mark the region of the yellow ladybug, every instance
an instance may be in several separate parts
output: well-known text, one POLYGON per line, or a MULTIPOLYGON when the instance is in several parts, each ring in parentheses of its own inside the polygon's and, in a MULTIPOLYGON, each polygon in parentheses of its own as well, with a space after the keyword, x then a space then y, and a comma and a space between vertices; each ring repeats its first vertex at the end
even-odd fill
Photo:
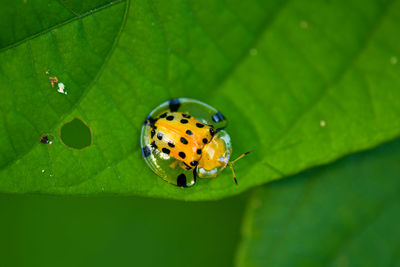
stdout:
POLYGON ((195 185, 197 177, 202 178, 215 178, 229 164, 232 171, 235 182, 237 182, 233 167, 234 162, 247 155, 250 151, 243 154, 234 161, 229 161, 232 153, 232 147, 230 138, 227 132, 222 129, 227 125, 226 118, 222 114, 212 107, 202 102, 192 99, 181 98, 169 100, 160 105, 149 114, 142 128, 141 137, 142 153, 146 162, 153 171, 166 181, 175 185, 182 187, 189 187, 195 185))

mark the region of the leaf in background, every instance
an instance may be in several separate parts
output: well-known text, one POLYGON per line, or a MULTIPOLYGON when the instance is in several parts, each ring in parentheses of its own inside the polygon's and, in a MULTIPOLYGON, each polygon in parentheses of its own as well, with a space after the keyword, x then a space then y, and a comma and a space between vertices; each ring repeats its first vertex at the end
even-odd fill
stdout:
POLYGON ((219 201, 205 202, 185 202, 172 200, 132 197, 60 197, 37 195, 8 195, 0 194, 0 236, 1 266, 14 267, 31 266, 47 267, 130 266, 146 267, 150 266, 177 267, 181 266, 202 267, 232 267, 236 245, 240 237, 240 223, 245 206, 247 194, 219 201))
POLYGON ((181 199, 214 199, 239 193, 249 188, 302 170, 315 165, 326 163, 346 154, 371 147, 398 136, 400 131, 400 67, 397 61, 399 57, 400 1, 277 1, 160 1, 97 2, 63 1, 53 4, 43 0, 36 3, 9 7, 14 13, 22 9, 26 15, 17 19, 4 10, 3 22, 20 30, 2 29, 0 60, 0 191, 5 192, 34 192, 58 194, 130 194, 181 199), (231 135, 236 155, 253 148, 257 150, 237 166, 239 188, 234 185, 229 170, 214 180, 200 181, 194 188, 183 190, 163 182, 148 169, 141 157, 139 134, 144 117, 157 105, 170 98, 183 96, 199 99, 221 110, 229 119, 228 131, 231 135), (60 127, 77 116, 90 126, 93 134, 93 145, 82 150, 73 150, 64 146, 59 139, 60 127), (65 84, 68 95, 62 95, 52 88, 45 73, 48 69, 65 84), (51 147, 40 144, 40 136, 45 133, 56 137, 51 147))
POLYGON ((400 140, 384 145, 374 150, 350 156, 331 165, 314 169, 289 179, 275 182, 265 186, 254 192, 249 203, 243 226, 243 238, 239 251, 237 260, 238 266, 395 266, 399 265, 400 233, 399 225, 400 219, 400 165, 398 164, 400 155, 400 140))

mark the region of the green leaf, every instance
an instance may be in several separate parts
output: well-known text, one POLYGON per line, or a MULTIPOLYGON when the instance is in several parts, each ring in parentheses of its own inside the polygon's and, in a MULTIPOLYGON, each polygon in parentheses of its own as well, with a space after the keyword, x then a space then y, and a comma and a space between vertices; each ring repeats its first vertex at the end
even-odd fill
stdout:
POLYGON ((272 183, 255 191, 249 203, 243 226, 243 238, 237 259, 238 266, 397 266, 399 262, 400 231, 398 225, 400 218, 400 165, 398 164, 400 155, 400 139, 371 151, 350 156, 329 166, 317 168, 291 178, 272 183))
POLYGON ((346 154, 371 147, 398 136, 400 132, 400 64, 396 63, 399 57, 400 1, 310 1, 176 1, 146 0, 106 2, 61 1, 57 3, 43 0, 32 4, 19 4, 3 9, 3 25, 12 25, 15 29, 1 29, 0 75, 0 191, 17 193, 34 192, 57 194, 128 194, 183 199, 214 199, 239 193, 251 187, 298 172, 307 168, 332 161, 346 154), (211 104, 227 116, 235 155, 251 149, 256 150, 236 165, 239 187, 235 186, 229 169, 216 179, 199 181, 194 188, 183 190, 163 182, 146 166, 140 153, 139 134, 144 117, 158 104, 172 97, 191 97, 211 104), (76 116, 89 126, 93 135, 92 145, 81 150, 69 149, 59 139, 60 128, 76 116), (64 95, 51 88, 46 70, 65 84, 68 95, 64 95), (56 137, 52 145, 43 145, 39 141, 43 133, 56 137), (21 10, 23 15, 14 16, 21 10))

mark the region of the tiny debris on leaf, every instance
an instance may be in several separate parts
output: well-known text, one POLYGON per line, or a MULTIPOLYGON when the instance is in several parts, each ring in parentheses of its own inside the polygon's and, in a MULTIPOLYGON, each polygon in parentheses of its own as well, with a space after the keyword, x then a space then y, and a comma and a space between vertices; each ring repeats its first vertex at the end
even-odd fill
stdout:
POLYGON ((49 80, 51 84, 52 88, 54 88, 54 83, 57 83, 58 82, 58 78, 56 77, 49 77, 49 80))
POLYGON ((40 141, 42 144, 51 145, 53 142, 53 136, 47 134, 43 134, 45 135, 42 135, 40 141))
POLYGON ((323 127, 327 126, 326 125, 326 122, 323 120, 320 121, 320 126, 323 127))
POLYGON ((65 87, 65 85, 64 84, 60 82, 59 84, 58 82, 58 91, 57 89, 58 92, 63 94, 67 94, 68 93, 64 91, 65 87))

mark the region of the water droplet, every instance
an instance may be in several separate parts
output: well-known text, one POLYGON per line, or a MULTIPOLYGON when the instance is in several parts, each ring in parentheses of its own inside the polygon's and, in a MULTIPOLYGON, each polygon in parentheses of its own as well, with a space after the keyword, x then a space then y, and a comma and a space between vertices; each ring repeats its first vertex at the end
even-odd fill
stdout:
POLYGON ((79 118, 74 118, 73 120, 62 125, 60 133, 61 141, 68 147, 76 149, 82 149, 87 147, 92 144, 92 133, 90 127, 79 118))
POLYGON ((102 192, 104 192, 104 187, 101 188, 102 192))
POLYGON ((323 120, 320 121, 320 126, 323 127, 327 126, 326 125, 326 122, 323 120))
POLYGON ((41 172, 44 173, 45 171, 46 170, 42 169, 41 172))
POLYGON ((397 64, 398 60, 399 59, 395 56, 392 56, 390 60, 391 64, 393 64, 393 65, 397 64))
POLYGON ((258 54, 258 50, 255 48, 251 48, 250 51, 249 50, 251 56, 254 56, 258 54))
POLYGON ((304 29, 308 29, 309 27, 309 25, 307 21, 301 21, 300 23, 300 27, 304 29))

